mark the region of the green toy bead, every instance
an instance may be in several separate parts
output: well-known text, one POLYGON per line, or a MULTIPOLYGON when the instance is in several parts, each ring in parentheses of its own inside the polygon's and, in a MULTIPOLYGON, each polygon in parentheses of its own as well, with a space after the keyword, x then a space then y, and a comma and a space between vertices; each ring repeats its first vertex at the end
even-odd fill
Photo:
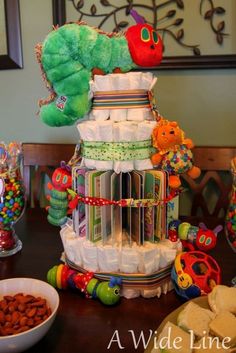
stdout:
POLYGON ((190 227, 191 227, 190 223, 186 222, 181 222, 183 223, 180 223, 178 230, 179 238, 182 240, 187 240, 188 236, 188 232, 190 227))
POLYGON ((53 208, 57 209, 56 208, 60 209, 62 208, 66 208, 67 210, 68 203, 67 199, 65 200, 60 200, 53 198, 50 199, 50 204, 53 208))
POLYGON ((47 217, 48 222, 53 225, 56 226, 60 226, 66 223, 67 217, 66 217, 59 219, 54 218, 49 215, 47 217))
POLYGON ((97 295, 103 304, 108 305, 112 305, 116 304, 119 300, 120 296, 119 295, 119 286, 115 285, 114 287, 110 287, 108 282, 100 282, 97 289, 97 295))
POLYGON ((47 274, 47 282, 53 286, 55 289, 57 286, 57 282, 56 277, 57 279, 57 270, 58 266, 56 265, 54 266, 52 266, 54 267, 50 269, 47 274))
POLYGON ((98 280, 94 278, 92 278, 89 282, 86 289, 90 295, 94 296, 94 289, 97 285, 96 292, 96 297, 98 297, 103 304, 108 305, 113 305, 117 303, 119 301, 120 297, 119 292, 120 294, 120 290, 118 285, 113 286, 115 287, 110 287, 108 282, 100 282, 98 285, 98 280))
POLYGON ((59 219, 63 217, 66 217, 67 213, 67 210, 65 209, 55 209, 51 207, 48 209, 48 213, 51 214, 49 215, 56 219, 59 219))
POLYGON ((59 190, 53 189, 51 191, 51 197, 52 197, 58 200, 67 200, 67 192, 57 191, 59 190))

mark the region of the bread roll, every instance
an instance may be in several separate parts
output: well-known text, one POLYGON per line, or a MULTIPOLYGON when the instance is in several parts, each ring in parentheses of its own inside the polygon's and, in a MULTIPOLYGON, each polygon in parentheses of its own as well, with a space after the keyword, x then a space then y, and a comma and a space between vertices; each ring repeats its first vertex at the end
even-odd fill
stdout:
POLYGON ((195 333, 193 334, 199 338, 209 334, 209 324, 212 319, 214 319, 215 315, 212 311, 203 308, 196 304, 192 302, 189 302, 184 309, 180 313, 178 316, 177 321, 178 326, 182 328, 187 331, 191 330, 195 333))
POLYGON ((236 314, 236 287, 229 287, 222 285, 218 285, 213 288, 213 289, 208 295, 208 302, 211 309, 211 310, 217 314, 221 312, 222 311, 228 311, 234 314, 236 314))
POLYGON ((219 337, 222 341, 225 337, 230 337, 230 342, 225 342, 225 345, 233 347, 236 343, 236 318, 232 313, 228 312, 221 312, 211 321, 210 326, 210 333, 215 336, 219 337))
POLYGON ((190 334, 189 334, 174 324, 168 321, 165 325, 163 329, 158 338, 157 345, 156 343, 156 348, 154 347, 151 352, 152 353, 177 353, 175 352, 182 353, 192 353, 191 343, 191 339, 190 334), (161 344, 160 348, 157 347, 161 344), (178 341, 174 341, 177 339, 178 337, 178 341), (161 338, 162 340, 163 338, 162 343, 161 342, 161 338), (165 347, 163 346, 166 345, 165 347))

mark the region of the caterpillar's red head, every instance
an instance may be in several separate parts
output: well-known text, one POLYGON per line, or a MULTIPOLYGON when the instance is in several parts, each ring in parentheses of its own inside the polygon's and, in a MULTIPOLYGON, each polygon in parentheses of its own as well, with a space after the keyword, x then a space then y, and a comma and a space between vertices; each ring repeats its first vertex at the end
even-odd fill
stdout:
POLYGON ((69 188, 71 187, 72 183, 71 168, 66 165, 64 161, 62 161, 60 167, 55 169, 53 173, 52 178, 53 185, 57 190, 62 191, 66 191, 68 187, 69 188))
POLYGON ((126 36, 130 53, 132 58, 136 65, 144 67, 152 67, 157 66, 161 63, 162 57, 162 41, 156 30, 153 29, 153 27, 145 23, 139 23, 127 29, 126 36))

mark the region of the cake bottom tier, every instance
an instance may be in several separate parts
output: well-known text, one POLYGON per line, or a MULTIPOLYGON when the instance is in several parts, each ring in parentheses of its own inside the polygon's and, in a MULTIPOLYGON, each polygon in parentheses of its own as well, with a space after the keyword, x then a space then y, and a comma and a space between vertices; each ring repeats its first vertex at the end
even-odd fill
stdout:
POLYGON ((181 243, 173 243, 168 240, 164 240, 158 243, 145 242, 144 246, 138 246, 134 244, 131 246, 121 246, 121 244, 112 245, 103 245, 101 242, 95 243, 86 240, 86 237, 78 237, 74 232, 72 226, 66 225, 60 233, 64 248, 65 253, 65 262, 72 268, 83 273, 88 271, 92 271, 97 279, 104 281, 109 280, 113 276, 122 278, 121 295, 127 298, 134 298, 140 296, 148 298, 157 296, 158 297, 163 293, 165 294, 173 288, 170 277, 172 265, 176 256, 177 252, 181 250, 181 243))
MULTIPOLYGON (((156 297, 154 296, 160 297, 161 294, 165 294, 169 291, 173 289, 173 285, 170 276, 172 266, 168 266, 150 275, 140 274, 135 273, 131 274, 121 273, 112 273, 95 272, 94 277, 102 281, 110 281, 111 277, 118 277, 122 279, 121 296, 122 296, 128 299, 135 298, 141 296, 147 298, 156 297)), ((72 262, 67 258, 65 258, 66 264, 71 268, 81 273, 85 273, 88 271, 83 268, 77 265, 72 262)))

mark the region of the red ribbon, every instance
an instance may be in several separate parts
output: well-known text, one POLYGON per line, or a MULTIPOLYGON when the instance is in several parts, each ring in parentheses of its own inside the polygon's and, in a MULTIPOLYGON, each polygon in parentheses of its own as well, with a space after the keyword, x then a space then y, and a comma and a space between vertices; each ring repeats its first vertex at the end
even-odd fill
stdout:
POLYGON ((89 282, 89 281, 93 278, 94 274, 93 272, 88 272, 85 274, 79 274, 74 277, 74 281, 76 288, 77 288, 82 292, 84 292, 87 297, 88 294, 86 289, 89 282))
MULTIPOLYGON (((137 200, 130 199, 122 199, 118 201, 115 201, 103 198, 95 197, 83 196, 79 196, 77 193, 74 198, 69 203, 69 208, 74 209, 77 207, 78 203, 83 203, 87 205, 94 206, 99 206, 116 205, 122 207, 144 207, 141 202, 146 200, 144 199, 137 200), (132 205, 132 200, 133 200, 133 204, 135 201, 140 201, 136 206, 132 205)), ((170 201, 175 197, 180 194, 181 190, 171 190, 170 194, 164 199, 162 200, 157 200, 153 199, 153 201, 151 201, 145 206, 148 207, 155 206, 168 203, 170 201)))

